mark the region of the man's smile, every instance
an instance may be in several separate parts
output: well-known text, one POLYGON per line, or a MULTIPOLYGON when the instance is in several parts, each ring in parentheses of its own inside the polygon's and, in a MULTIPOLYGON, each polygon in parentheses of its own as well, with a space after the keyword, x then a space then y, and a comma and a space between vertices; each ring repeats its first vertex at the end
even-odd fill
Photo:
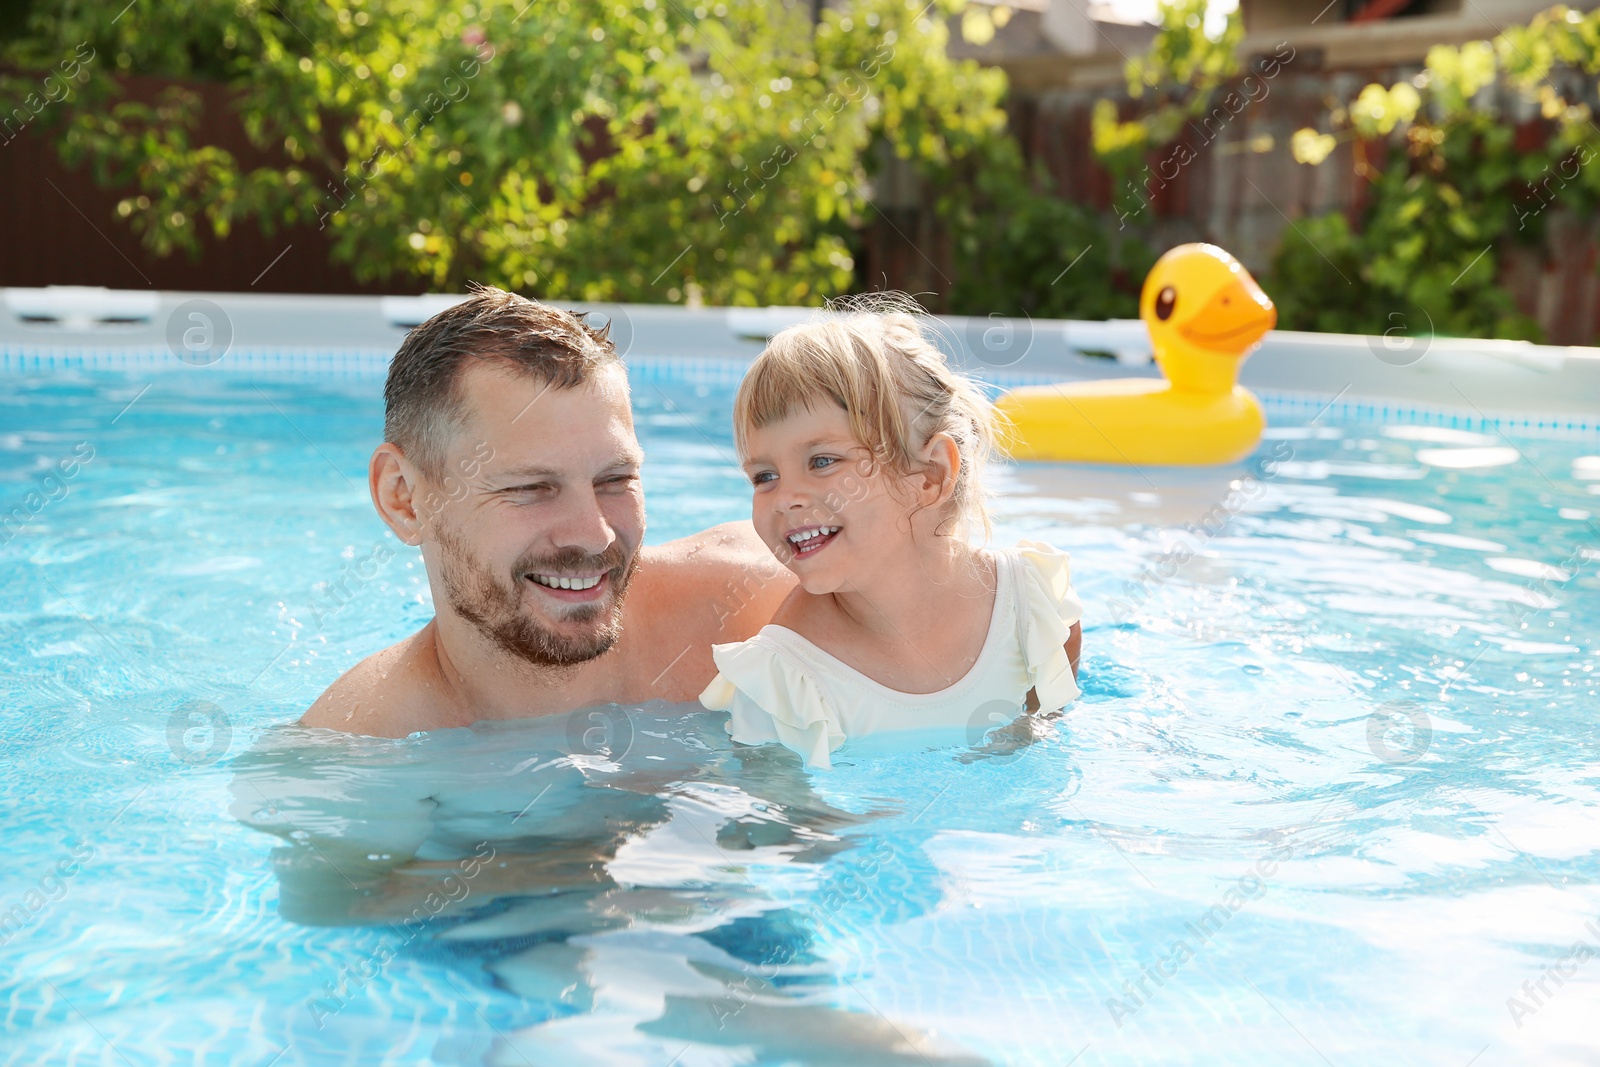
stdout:
POLYGON ((523 575, 529 582, 539 587, 541 592, 563 602, 572 603, 584 603, 600 599, 608 590, 611 570, 596 573, 576 575, 572 574, 556 574, 530 573, 523 575))

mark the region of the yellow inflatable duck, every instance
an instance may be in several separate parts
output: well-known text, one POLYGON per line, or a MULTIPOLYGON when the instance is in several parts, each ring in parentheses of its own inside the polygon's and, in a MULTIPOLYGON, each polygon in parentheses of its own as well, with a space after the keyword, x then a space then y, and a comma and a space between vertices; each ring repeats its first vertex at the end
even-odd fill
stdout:
POLYGON ((1139 311, 1151 337, 1155 359, 1165 379, 1122 379, 1074 382, 1019 388, 1002 395, 996 405, 1012 424, 1010 451, 1016 459, 1147 465, 1203 465, 1231 463, 1248 455, 1257 445, 1266 422, 1259 401, 1236 382, 1241 363, 1276 322, 1275 306, 1256 281, 1231 254, 1212 244, 1185 244, 1163 254, 1145 279, 1139 311))

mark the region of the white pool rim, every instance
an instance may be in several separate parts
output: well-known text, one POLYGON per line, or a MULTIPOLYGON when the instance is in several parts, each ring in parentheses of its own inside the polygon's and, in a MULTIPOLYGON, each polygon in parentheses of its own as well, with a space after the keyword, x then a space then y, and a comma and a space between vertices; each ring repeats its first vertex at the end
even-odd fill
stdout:
MULTIPOLYGON (((0 374, 88 371, 281 374, 380 378, 407 330, 463 296, 380 297, 110 290, 84 287, 0 288, 0 374), (186 330, 199 328, 225 351, 203 364, 178 358, 186 330)), ((1521 342, 1448 338, 1395 329, 1389 337, 1272 331, 1245 363, 1239 380, 1261 397, 1272 420, 1303 422, 1321 416, 1339 420, 1418 423, 1558 436, 1600 434, 1600 348, 1547 346, 1521 342)), ((1156 375, 1144 326, 1136 320, 1104 322, 1027 318, 936 316, 929 323, 960 369, 995 386, 1156 375)), ((575 301, 553 302, 611 320, 617 345, 636 377, 666 376, 735 383, 770 334, 820 313, 810 308, 710 308, 575 301)))

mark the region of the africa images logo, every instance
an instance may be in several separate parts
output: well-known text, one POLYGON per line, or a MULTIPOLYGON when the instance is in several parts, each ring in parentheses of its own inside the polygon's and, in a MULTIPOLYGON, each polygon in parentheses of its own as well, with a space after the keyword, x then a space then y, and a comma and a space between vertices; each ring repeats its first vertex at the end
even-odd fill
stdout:
POLYGON ((231 320, 221 307, 209 300, 194 299, 186 301, 173 310, 167 321, 166 339, 169 350, 183 362, 193 366, 209 366, 221 360, 231 348, 233 337, 233 328, 231 320))

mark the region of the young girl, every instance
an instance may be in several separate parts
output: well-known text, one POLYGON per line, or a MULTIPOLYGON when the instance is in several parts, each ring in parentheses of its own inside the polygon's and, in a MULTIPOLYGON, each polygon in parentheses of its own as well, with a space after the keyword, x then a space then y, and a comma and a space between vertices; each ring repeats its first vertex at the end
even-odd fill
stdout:
POLYGON ((770 549, 800 580, 771 623, 748 641, 712 646, 718 674, 700 698, 708 709, 729 711, 729 735, 741 743, 782 742, 817 767, 830 767, 830 753, 845 740, 884 731, 962 728, 972 737, 1027 710, 1056 711, 1077 697, 1076 661, 1081 605, 1071 588, 1068 555, 1046 544, 1023 541, 1016 548, 986 550, 967 539, 975 528, 990 533, 981 477, 997 436, 993 408, 972 383, 952 371, 910 313, 848 310, 776 334, 744 378, 735 402, 735 435, 740 458, 753 486, 753 524, 770 549))

